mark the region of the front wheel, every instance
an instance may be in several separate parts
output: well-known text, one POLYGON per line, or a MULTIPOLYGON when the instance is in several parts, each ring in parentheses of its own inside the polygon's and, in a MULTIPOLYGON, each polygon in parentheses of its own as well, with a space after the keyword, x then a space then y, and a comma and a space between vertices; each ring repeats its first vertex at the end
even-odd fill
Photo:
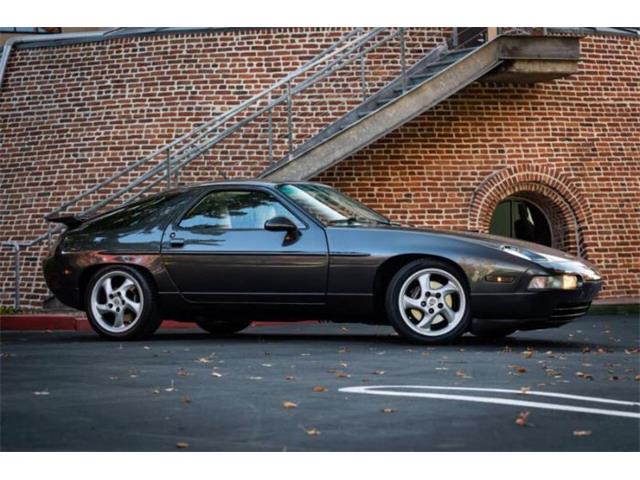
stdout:
POLYGON ((238 332, 248 327, 251 323, 251 321, 220 321, 200 320, 196 320, 197 325, 204 330, 215 336, 227 336, 238 332))
POLYGON ((406 265, 395 274, 388 286, 385 303, 387 315, 394 329, 401 335, 413 341, 424 344, 442 343, 452 341, 467 331, 471 320, 468 289, 464 277, 451 266, 444 262, 433 260, 416 260, 406 265))
POLYGON ((85 297, 85 307, 89 321, 94 330, 103 337, 111 339, 126 340, 138 339, 151 335, 160 325, 161 319, 157 307, 157 301, 155 291, 151 283, 144 274, 131 267, 118 265, 103 268, 96 272, 90 280, 85 297))

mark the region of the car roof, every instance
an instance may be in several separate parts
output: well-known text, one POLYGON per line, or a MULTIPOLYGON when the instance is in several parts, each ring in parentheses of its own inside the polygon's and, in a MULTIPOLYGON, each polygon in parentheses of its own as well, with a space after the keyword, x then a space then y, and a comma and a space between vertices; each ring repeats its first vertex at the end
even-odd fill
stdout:
POLYGON ((319 182, 303 181, 285 181, 273 182, 251 179, 233 179, 231 180, 225 180, 199 183, 183 187, 186 188, 205 188, 217 186, 246 186, 269 187, 273 187, 284 184, 320 184, 319 182))

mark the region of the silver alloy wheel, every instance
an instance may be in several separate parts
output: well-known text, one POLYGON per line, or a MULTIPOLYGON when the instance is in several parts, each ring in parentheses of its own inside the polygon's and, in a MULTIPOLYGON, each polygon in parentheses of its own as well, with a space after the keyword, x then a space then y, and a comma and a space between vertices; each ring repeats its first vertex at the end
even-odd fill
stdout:
POLYGON ((144 304, 144 299, 140 283, 131 275, 127 272, 119 270, 113 270, 98 279, 92 290, 90 300, 90 306, 94 318, 101 328, 110 333, 123 333, 132 329, 140 319, 144 304))
POLYGON ((402 284, 398 299, 398 306, 404 322, 412 329, 421 335, 435 337, 443 335, 454 329, 463 319, 466 308, 466 295, 464 289, 456 277, 444 270, 436 268, 427 268, 414 273, 402 284))

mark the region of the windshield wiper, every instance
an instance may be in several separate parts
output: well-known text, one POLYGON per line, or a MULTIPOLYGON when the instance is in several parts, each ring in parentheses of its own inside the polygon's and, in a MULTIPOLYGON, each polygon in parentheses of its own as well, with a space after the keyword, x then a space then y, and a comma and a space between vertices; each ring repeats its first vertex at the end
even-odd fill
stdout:
POLYGON ((331 220, 328 223, 332 225, 337 224, 344 224, 351 225, 357 223, 373 223, 384 224, 386 225, 391 223, 391 222, 374 219, 363 218, 353 217, 347 217, 347 218, 331 220))

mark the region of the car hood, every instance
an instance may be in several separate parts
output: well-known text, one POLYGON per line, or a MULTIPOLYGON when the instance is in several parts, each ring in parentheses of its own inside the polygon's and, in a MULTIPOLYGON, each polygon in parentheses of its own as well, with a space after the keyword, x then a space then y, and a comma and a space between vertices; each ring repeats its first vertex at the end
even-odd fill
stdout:
POLYGON ((599 280, 601 276, 595 266, 586 260, 556 249, 535 243, 494 235, 471 232, 447 231, 419 228, 397 225, 391 225, 385 228, 398 231, 421 233, 464 241, 503 251, 507 255, 514 255, 527 260, 548 269, 567 272, 573 272, 579 274, 586 280, 599 280))

